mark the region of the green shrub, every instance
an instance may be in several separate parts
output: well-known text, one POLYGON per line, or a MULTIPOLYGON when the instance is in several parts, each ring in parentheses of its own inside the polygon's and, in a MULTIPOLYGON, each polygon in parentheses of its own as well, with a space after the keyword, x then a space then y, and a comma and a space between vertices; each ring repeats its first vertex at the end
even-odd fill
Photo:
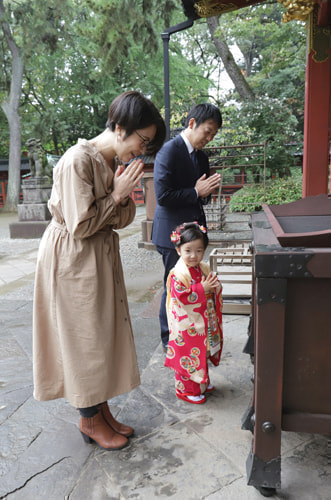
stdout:
MULTIPOLYGON (((303 147, 303 135, 298 124, 298 120, 292 111, 287 99, 276 99, 265 95, 263 96, 258 96, 252 101, 245 101, 238 107, 234 105, 227 106, 222 110, 224 125, 221 136, 222 138, 222 144, 232 145, 237 144, 247 144, 251 143, 260 144, 266 141, 267 145, 266 158, 266 168, 273 174, 280 177, 290 176, 290 169, 295 166, 297 160, 293 152, 301 152, 303 147)), ((263 167, 259 168, 263 173, 263 167)))
POLYGON ((302 198, 302 174, 297 174, 287 178, 283 178, 271 179, 266 182, 265 197, 264 194, 264 185, 249 185, 245 186, 233 195, 229 203, 230 211, 233 212, 250 212, 262 210, 262 203, 266 203, 268 205, 272 205, 288 203, 302 198))

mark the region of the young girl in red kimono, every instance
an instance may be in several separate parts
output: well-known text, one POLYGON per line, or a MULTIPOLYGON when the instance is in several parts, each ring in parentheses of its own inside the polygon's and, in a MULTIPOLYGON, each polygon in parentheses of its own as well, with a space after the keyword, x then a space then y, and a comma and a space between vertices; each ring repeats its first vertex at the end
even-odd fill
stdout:
POLYGON ((216 275, 210 272, 209 265, 201 261, 208 244, 208 238, 206 229, 194 222, 181 225, 171 234, 171 239, 174 243, 180 258, 174 268, 169 273, 167 284, 167 314, 170 333, 165 365, 175 371, 176 393, 178 398, 193 404, 201 404, 205 402, 205 392, 211 392, 214 388, 209 379, 208 372, 208 359, 216 366, 219 364, 223 343, 222 320, 222 287, 216 275))

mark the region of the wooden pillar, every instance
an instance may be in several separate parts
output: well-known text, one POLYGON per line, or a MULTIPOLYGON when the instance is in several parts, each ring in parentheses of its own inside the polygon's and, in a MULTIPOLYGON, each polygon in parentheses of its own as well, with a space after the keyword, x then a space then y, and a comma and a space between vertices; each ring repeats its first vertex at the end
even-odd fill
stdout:
POLYGON ((328 193, 329 155, 331 132, 331 65, 330 28, 327 16, 321 17, 328 3, 322 0, 314 6, 315 7, 308 20, 308 36, 306 80, 304 137, 303 172, 303 197, 328 193))

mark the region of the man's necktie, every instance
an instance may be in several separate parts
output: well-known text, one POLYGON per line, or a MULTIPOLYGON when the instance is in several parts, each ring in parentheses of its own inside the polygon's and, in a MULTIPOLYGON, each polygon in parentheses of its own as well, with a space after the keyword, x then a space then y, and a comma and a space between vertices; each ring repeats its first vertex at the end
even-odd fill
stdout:
MULTIPOLYGON (((196 175, 196 179, 197 181, 200 176, 200 169, 198 159, 197 150, 193 150, 191 154, 191 158, 194 166, 194 170, 196 175)), ((199 217, 200 223, 203 223, 204 219, 204 214, 202 206, 202 200, 199 196, 198 198, 198 204, 200 212, 200 216, 199 217)))
POLYGON ((200 174, 199 161, 198 163, 197 151, 195 150, 193 150, 191 154, 191 158, 194 166, 196 175, 197 175, 197 178, 200 177, 199 172, 200 174))

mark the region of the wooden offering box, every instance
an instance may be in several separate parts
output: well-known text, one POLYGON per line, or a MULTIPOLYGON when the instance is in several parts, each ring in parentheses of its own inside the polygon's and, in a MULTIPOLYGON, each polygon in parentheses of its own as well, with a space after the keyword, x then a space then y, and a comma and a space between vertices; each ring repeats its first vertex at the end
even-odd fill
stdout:
POLYGON ((286 247, 290 246, 315 247, 331 247, 331 199, 326 195, 319 195, 305 198, 288 204, 271 206, 263 205, 264 210, 275 234, 281 246, 286 247))
POLYGON ((264 212, 252 214, 253 252, 253 277, 251 334, 254 347, 254 391, 251 403, 243 419, 243 428, 253 431, 252 449, 247 461, 248 484, 255 485, 266 497, 272 489, 280 488, 281 430, 331 435, 331 211, 331 200, 325 195, 306 198, 286 205, 264 207, 264 212))

